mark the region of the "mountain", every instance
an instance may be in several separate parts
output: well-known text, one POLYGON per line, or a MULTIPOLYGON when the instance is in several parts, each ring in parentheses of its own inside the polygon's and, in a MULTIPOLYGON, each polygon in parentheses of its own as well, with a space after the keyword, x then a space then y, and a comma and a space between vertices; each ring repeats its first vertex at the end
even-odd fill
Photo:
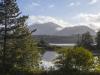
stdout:
POLYGON ((40 24, 34 24, 30 26, 29 27, 30 30, 33 30, 35 28, 38 30, 32 34, 35 35, 50 35, 63 36, 70 36, 74 35, 81 34, 88 32, 90 32, 90 34, 94 36, 95 34, 96 36, 96 32, 90 28, 86 26, 78 26, 80 25, 76 26, 70 27, 63 28, 63 29, 62 28, 60 25, 50 22, 46 23, 40 24), (63 30, 58 30, 59 29, 61 29, 63 30))
POLYGON ((35 28, 38 30, 32 34, 35 35, 51 35, 58 32, 57 28, 58 29, 59 28, 63 28, 61 26, 51 22, 47 22, 49 23, 38 24, 34 24, 30 26, 29 27, 30 30, 33 30, 35 28))
POLYGON ((35 28, 37 29, 37 31, 33 33, 33 37, 37 39, 38 40, 42 39, 43 40, 47 41, 49 43, 58 43, 56 44, 65 43, 76 43, 79 39, 79 34, 84 34, 82 33, 90 32, 91 35, 95 37, 96 33, 95 31, 90 28, 86 26, 80 26, 68 27, 61 29, 63 30, 58 30, 56 29, 61 28, 60 25, 54 24, 56 23, 49 22, 48 23, 40 24, 35 24, 30 26, 29 29, 32 30, 35 28))
POLYGON ((94 36, 95 34, 96 36, 96 32, 90 28, 86 26, 76 26, 72 27, 67 27, 60 31, 54 34, 61 36, 70 36, 74 35, 81 34, 88 32, 90 32, 90 34, 94 36))

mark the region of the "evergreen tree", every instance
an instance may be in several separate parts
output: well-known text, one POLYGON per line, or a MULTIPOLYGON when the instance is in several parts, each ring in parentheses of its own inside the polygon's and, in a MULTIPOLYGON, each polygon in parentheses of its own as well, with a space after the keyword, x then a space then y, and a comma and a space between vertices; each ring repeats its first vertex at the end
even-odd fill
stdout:
POLYGON ((1 73, 4 73, 1 75, 5 75, 9 72, 13 72, 11 71, 15 68, 20 69, 27 69, 31 70, 35 68, 36 68, 37 64, 38 66, 38 60, 37 62, 39 55, 37 48, 34 45, 33 40, 31 34, 32 32, 36 31, 34 30, 31 32, 28 30, 25 24, 26 19, 28 18, 27 16, 19 17, 20 14, 19 9, 17 5, 16 0, 2 0, 0 4, 0 27, 1 25, 0 32, 0 69, 1 73))
POLYGON ((14 33, 16 36, 20 36, 19 38, 17 37, 17 39, 15 39, 16 43, 15 44, 15 49, 17 52, 16 51, 17 56, 16 54, 17 59, 16 57, 17 60, 16 65, 17 70, 18 69, 24 70, 28 71, 26 70, 30 71, 34 71, 35 69, 39 67, 39 62, 40 58, 39 57, 40 53, 37 47, 37 42, 36 44, 35 39, 34 41, 31 35, 31 33, 28 29, 25 22, 26 21, 28 17, 26 16, 24 16, 19 18, 20 20, 19 21, 21 22, 17 24, 20 24, 20 27, 16 28, 16 29, 14 33))
POLYGON ((40 39, 37 44, 38 47, 41 53, 42 56, 45 52, 46 51, 50 49, 50 47, 48 43, 46 43, 48 42, 42 39, 40 39))
POLYGON ((40 39, 38 43, 39 48, 40 47, 44 47, 44 48, 48 46, 48 44, 45 40, 41 39, 40 39))
POLYGON ((92 49, 93 47, 93 39, 89 32, 82 34, 81 39, 78 43, 78 46, 81 46, 88 49, 92 49))
POLYGON ((0 29, 1 37, 1 47, 2 45, 1 49, 2 47, 1 51, 2 49, 1 53, 2 52, 1 56, 2 66, 1 65, 3 72, 4 73, 5 73, 11 69, 8 68, 11 68, 14 64, 13 65, 14 60, 11 60, 11 57, 14 55, 10 54, 14 52, 10 50, 12 49, 11 48, 13 49, 13 46, 10 48, 8 47, 11 45, 13 45, 13 44, 8 41, 12 41, 12 39, 10 38, 14 31, 16 27, 19 27, 16 25, 17 21, 16 18, 18 17, 20 13, 19 14, 19 9, 17 5, 16 0, 1 0, 0 7, 0 25, 3 27, 0 29))
POLYGON ((96 37, 97 45, 97 49, 100 49, 100 31, 98 31, 97 34, 97 39, 96 37))

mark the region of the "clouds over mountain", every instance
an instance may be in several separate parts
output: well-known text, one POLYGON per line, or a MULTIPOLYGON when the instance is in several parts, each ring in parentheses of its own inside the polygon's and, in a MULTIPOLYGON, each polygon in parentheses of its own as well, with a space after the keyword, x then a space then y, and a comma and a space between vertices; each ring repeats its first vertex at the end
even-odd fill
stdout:
POLYGON ((28 20, 28 24, 31 25, 35 23, 41 23, 41 24, 45 23, 50 22, 60 25, 62 27, 71 26, 71 24, 62 20, 63 19, 57 19, 53 17, 47 16, 30 16, 28 20))
POLYGON ((100 13, 96 14, 89 14, 85 13, 81 13, 79 14, 73 18, 78 20, 80 24, 83 24, 88 26, 95 30, 99 30, 100 28, 100 13))
MULTIPOLYGON (((87 26, 95 30, 96 31, 100 29, 100 13, 96 14, 82 13, 81 13, 77 15, 72 18, 74 20, 72 21, 72 22, 65 21, 61 19, 53 18, 55 17, 45 16, 30 16, 27 22, 28 22, 29 25, 35 24, 38 23, 36 24, 41 24, 50 22, 54 23, 58 26, 58 25, 62 28, 69 27, 77 25, 82 25, 87 26), (73 21, 75 21, 77 22, 73 24, 72 25, 73 21)), ((60 28, 58 28, 58 29, 59 29, 60 28)))

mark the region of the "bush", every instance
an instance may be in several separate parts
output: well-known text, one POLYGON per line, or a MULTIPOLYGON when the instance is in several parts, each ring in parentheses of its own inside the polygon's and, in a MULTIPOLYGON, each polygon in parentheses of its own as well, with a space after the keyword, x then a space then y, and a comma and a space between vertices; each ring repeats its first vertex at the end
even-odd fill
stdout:
POLYGON ((93 62, 93 57, 92 53, 88 51, 88 50, 81 47, 75 47, 77 48, 73 48, 67 49, 68 48, 63 48, 59 50, 60 56, 56 59, 60 61, 55 62, 57 63, 55 64, 60 67, 58 68, 60 68, 67 71, 69 70, 74 71, 90 71, 88 70, 92 69, 94 61, 93 62))

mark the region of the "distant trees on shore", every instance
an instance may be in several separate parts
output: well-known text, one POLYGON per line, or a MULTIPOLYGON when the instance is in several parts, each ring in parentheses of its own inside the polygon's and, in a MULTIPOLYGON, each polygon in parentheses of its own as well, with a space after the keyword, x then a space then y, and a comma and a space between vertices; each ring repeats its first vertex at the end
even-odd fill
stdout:
POLYGON ((93 36, 88 32, 81 35, 82 36, 78 38, 80 38, 77 43, 78 48, 79 47, 83 47, 90 50, 99 50, 100 48, 100 31, 98 31, 95 38, 93 37, 95 36, 93 36))

